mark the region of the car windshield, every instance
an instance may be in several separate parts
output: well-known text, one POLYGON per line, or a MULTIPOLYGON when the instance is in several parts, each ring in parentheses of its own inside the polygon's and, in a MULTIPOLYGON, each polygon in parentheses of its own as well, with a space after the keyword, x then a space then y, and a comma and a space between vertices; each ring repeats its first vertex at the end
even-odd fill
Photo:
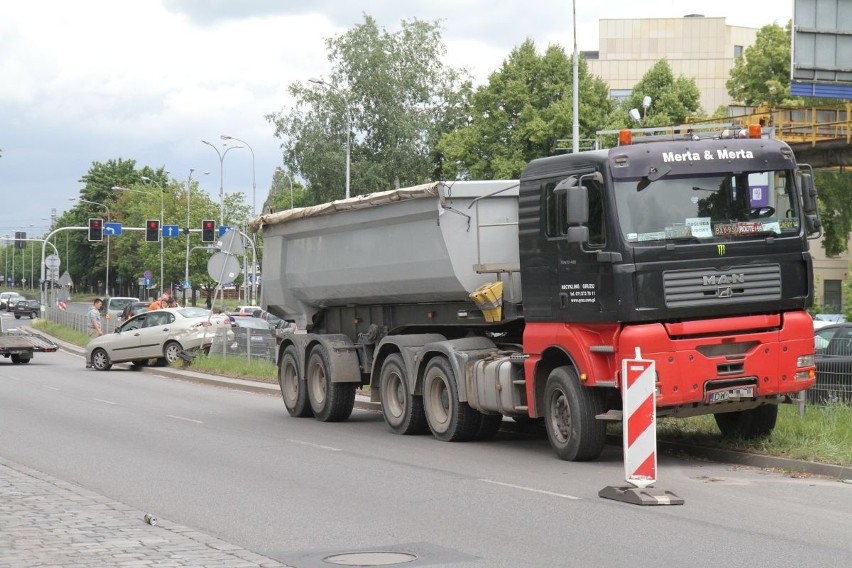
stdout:
POLYGON ((647 178, 619 181, 615 185, 619 224, 625 239, 631 242, 668 241, 719 242, 754 237, 798 235, 800 230, 799 207, 791 172, 787 171, 758 171, 732 174, 680 177, 665 177, 652 182, 647 178))

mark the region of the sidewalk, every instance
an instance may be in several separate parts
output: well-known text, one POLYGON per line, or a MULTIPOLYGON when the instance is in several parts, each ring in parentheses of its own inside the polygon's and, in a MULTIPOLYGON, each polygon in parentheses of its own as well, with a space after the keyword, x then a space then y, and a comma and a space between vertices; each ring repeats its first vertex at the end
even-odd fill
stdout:
POLYGON ((64 567, 108 567, 137 566, 178 567, 188 566, 257 567, 283 567, 287 565, 184 526, 159 518, 154 526, 144 522, 145 513, 118 502, 0 457, 0 568, 64 567))

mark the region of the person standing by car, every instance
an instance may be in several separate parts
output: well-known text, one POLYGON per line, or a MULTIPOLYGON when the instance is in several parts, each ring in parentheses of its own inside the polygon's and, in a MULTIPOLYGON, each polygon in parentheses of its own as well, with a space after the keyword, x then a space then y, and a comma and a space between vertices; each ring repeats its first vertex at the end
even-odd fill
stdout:
POLYGON ((177 307, 176 301, 174 306, 171 305, 173 301, 171 291, 165 289, 159 299, 153 302, 149 306, 148 311, 152 311, 165 308, 172 307, 177 307))
POLYGON ((95 298, 87 314, 88 328, 88 334, 90 338, 98 337, 103 335, 103 331, 100 311, 103 305, 103 302, 101 298, 95 298))

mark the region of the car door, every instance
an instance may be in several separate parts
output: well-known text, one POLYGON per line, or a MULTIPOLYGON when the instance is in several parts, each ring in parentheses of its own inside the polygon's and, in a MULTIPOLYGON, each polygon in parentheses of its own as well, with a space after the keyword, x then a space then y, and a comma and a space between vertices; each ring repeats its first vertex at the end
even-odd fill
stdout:
POLYGON ((141 332, 145 322, 146 314, 143 314, 127 321, 115 331, 108 343, 103 346, 107 348, 111 360, 115 362, 136 360, 140 358, 141 332))
POLYGON ((172 313, 165 311, 153 311, 147 313, 144 327, 140 331, 141 338, 140 345, 140 350, 142 354, 150 358, 158 358, 163 357, 163 347, 166 341, 170 336, 170 326, 174 321, 175 317, 172 313))

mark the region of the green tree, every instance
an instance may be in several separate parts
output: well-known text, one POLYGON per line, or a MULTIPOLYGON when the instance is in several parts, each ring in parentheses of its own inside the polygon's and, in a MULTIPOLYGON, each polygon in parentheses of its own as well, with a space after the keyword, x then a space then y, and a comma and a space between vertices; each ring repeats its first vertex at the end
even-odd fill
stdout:
MULTIPOLYGON (((529 160, 553 154, 559 138, 566 138, 573 128, 573 92, 572 61, 560 46, 551 45, 539 56, 532 40, 528 39, 512 51, 499 70, 490 75, 488 84, 479 88, 470 96, 468 124, 444 134, 438 145, 447 162, 443 170, 448 178, 494 179, 517 178, 529 160)), ((581 59, 579 70, 579 122, 581 139, 594 138, 596 129, 606 122, 613 106, 604 83, 588 73, 585 61, 581 59)))
POLYGON ((464 71, 448 68, 442 61, 445 51, 438 23, 403 19, 399 32, 390 33, 379 27, 374 19, 364 14, 364 21, 343 34, 325 41, 332 68, 330 78, 320 85, 297 82, 290 85, 289 91, 296 99, 295 106, 266 116, 275 127, 275 136, 282 140, 283 162, 288 170, 306 182, 315 203, 344 197, 345 178, 345 146, 348 137, 351 145, 351 194, 355 195, 425 182, 434 178, 442 162, 433 149, 442 131, 452 124, 466 78, 464 71))
POLYGON ((643 115, 642 125, 646 127, 659 126, 672 126, 684 124, 689 116, 700 112, 700 92, 693 79, 682 76, 675 78, 667 60, 662 59, 643 75, 639 82, 633 87, 632 94, 622 102, 621 109, 625 116, 625 124, 628 124, 626 116, 630 109, 636 108, 643 115), (647 109, 643 108, 643 100, 646 96, 651 98, 651 103, 647 109))
POLYGON ((823 246, 828 256, 837 256, 848 251, 848 236, 852 228, 852 200, 849 189, 852 184, 852 174, 845 172, 818 170, 815 174, 815 184, 817 188, 820 217, 823 225, 823 246))
POLYGON ((785 29, 777 24, 766 25, 757 32, 755 43, 745 49, 742 56, 736 59, 726 86, 731 99, 742 104, 755 106, 764 103, 774 106, 790 103, 790 75, 791 23, 789 21, 785 29))

